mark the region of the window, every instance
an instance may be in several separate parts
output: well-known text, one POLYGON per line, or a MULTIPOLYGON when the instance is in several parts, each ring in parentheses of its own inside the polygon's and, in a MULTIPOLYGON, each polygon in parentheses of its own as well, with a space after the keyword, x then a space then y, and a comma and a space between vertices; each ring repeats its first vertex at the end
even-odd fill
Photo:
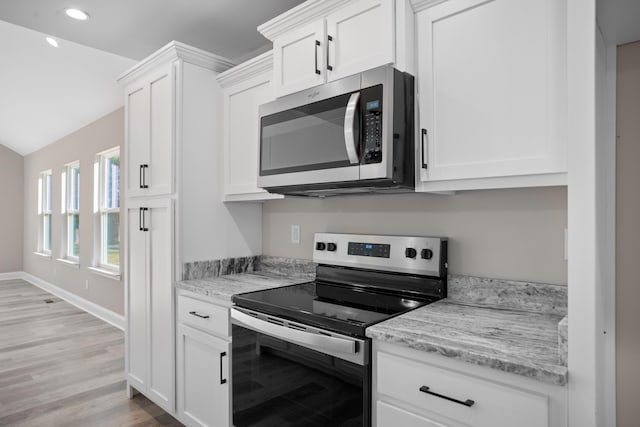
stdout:
POLYGON ((118 270, 120 265, 120 195, 119 191, 120 185, 120 157, 119 148, 100 154, 99 177, 99 204, 100 226, 100 267, 103 267, 114 270, 118 270))
POLYGON ((63 213, 66 217, 66 234, 65 238, 66 244, 66 257, 71 260, 77 262, 79 258, 79 195, 80 167, 78 161, 67 165, 62 175, 63 195, 63 213))
POLYGON ((40 221, 40 236, 38 248, 39 252, 51 255, 51 241, 52 195, 52 174, 50 170, 48 171, 41 172, 38 182, 38 192, 39 196, 38 205, 38 212, 40 221))

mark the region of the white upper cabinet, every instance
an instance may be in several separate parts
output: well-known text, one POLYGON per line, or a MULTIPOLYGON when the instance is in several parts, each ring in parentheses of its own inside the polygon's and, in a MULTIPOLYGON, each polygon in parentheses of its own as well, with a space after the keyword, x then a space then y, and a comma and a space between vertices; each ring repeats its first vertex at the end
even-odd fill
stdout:
POLYGON ((126 87, 126 122, 127 150, 126 154, 127 172, 126 180, 127 186, 127 195, 131 197, 169 194, 173 192, 174 143, 172 130, 173 126, 173 115, 172 102, 174 94, 174 64, 165 64, 143 78, 126 87))
MULTIPOLYGON (((276 96, 282 96, 386 64, 395 62, 396 39, 395 32, 396 0, 333 0, 325 2, 309 1, 258 28, 267 37, 274 41, 274 87, 276 96), (316 16, 316 19, 306 21, 299 25, 288 21, 301 16, 316 16)), ((397 0, 405 7, 404 0, 397 0)), ((402 12, 402 23, 406 15, 402 12)))
POLYGON ((420 176, 416 187, 423 190, 449 190, 530 185, 557 185, 566 183, 566 122, 567 116, 566 61, 565 2, 550 0, 450 0, 419 12, 416 16, 419 102, 419 160, 420 176))
POLYGON ((296 29, 279 37, 274 42, 274 83, 279 96, 295 92, 326 82, 325 59, 325 22, 321 20, 296 29))
POLYGON ((327 27, 327 38, 326 38, 328 57, 326 65, 328 81, 342 78, 378 66, 394 62, 394 4, 393 0, 360 0, 342 8, 328 15, 326 19, 327 27))
POLYGON ((274 99, 273 87, 270 81, 273 75, 272 52, 268 52, 235 67, 217 76, 218 81, 223 88, 224 98, 224 161, 223 165, 224 181, 224 201, 264 200, 284 197, 280 195, 271 194, 257 187, 259 148, 260 124, 258 108, 262 104, 274 99))

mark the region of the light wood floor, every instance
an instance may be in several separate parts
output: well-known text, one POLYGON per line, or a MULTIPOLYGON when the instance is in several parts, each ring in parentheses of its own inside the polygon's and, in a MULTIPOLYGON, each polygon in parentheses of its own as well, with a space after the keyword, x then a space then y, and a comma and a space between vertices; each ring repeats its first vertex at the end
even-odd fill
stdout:
POLYGON ((63 426, 67 427, 96 426, 182 426, 177 421, 143 396, 138 394, 132 401, 126 397, 124 374, 124 337, 121 331, 50 294, 22 280, 0 280, 0 426, 63 426), (46 303, 47 298, 54 302, 46 303))

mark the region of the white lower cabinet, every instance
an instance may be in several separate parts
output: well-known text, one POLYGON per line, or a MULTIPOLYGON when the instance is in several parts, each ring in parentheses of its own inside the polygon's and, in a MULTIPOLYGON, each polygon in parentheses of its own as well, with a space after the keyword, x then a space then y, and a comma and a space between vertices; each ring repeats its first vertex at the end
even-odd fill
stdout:
POLYGON ((373 373, 374 379, 373 401, 375 425, 379 427, 480 427, 566 427, 566 387, 556 386, 531 379, 417 351, 412 349, 385 344, 378 344, 374 341, 373 373))
POLYGON ((414 427, 448 427, 447 425, 436 422, 386 403, 378 400, 375 407, 379 427, 386 425, 391 426, 414 427))
POLYGON ((230 386, 230 357, 229 308, 220 305, 194 294, 180 291, 177 298, 177 360, 177 415, 180 421, 191 427, 229 427, 231 415, 230 386))
POLYGON ((173 275, 173 201, 169 199, 155 199, 149 200, 139 199, 129 201, 127 208, 127 266, 126 273, 128 306, 126 344, 126 372, 129 385, 140 391, 168 412, 172 413, 174 409, 174 331, 172 279, 173 275))

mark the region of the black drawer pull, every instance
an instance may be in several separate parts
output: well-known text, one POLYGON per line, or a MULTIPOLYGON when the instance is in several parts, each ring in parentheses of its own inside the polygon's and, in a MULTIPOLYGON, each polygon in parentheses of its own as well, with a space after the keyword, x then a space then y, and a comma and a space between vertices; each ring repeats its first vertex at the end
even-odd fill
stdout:
POLYGON ((475 402, 473 400, 469 399, 463 401, 453 398, 440 394, 430 391, 430 388, 426 386, 421 386, 419 390, 422 392, 450 401, 469 407, 473 406, 475 402))
POLYGON ((321 41, 317 40, 315 42, 315 52, 314 56, 315 60, 315 73, 319 75, 321 74, 321 72, 318 68, 318 47, 320 46, 320 42, 321 41))
POLYGON ((223 372, 222 374, 223 367, 223 363, 222 358, 226 356, 226 352, 222 352, 220 355, 220 384, 224 384, 228 381, 227 380, 223 378, 223 372))
POLYGON ((188 314, 201 318, 206 319, 210 318, 210 316, 208 315, 204 315, 200 314, 195 311, 192 311, 188 314))

